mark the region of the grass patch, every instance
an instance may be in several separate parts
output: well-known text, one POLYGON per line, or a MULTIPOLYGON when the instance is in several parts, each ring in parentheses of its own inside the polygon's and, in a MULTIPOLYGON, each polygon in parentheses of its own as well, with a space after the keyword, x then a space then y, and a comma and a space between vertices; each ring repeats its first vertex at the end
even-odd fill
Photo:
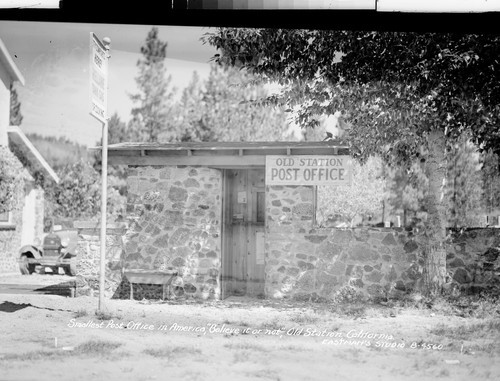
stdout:
POLYGON ((500 298, 491 296, 477 295, 445 296, 429 297, 417 292, 406 294, 390 300, 396 306, 409 309, 427 310, 434 313, 448 316, 452 315, 464 317, 483 318, 498 318, 500 315, 500 298))
POLYGON ((75 318, 79 318, 84 317, 88 315, 88 312, 86 310, 82 309, 81 309, 77 311, 76 311, 74 315, 75 318))
POLYGON ((332 306, 331 312, 340 317, 357 318, 366 318, 367 308, 366 303, 340 303, 332 306))
POLYGON ((469 340, 479 338, 493 338, 494 333, 500 334, 500 318, 479 323, 469 324, 465 324, 457 326, 448 326, 442 323, 439 324, 429 332, 435 335, 457 340, 469 340))
POLYGON ((90 340, 75 347, 74 353, 79 354, 95 356, 100 355, 104 355, 109 353, 122 345, 121 343, 99 340, 90 340))
POLYGON ((39 351, 35 351, 19 354, 5 354, 0 360, 15 361, 19 360, 20 361, 30 361, 45 360, 49 360, 56 359, 68 356, 68 353, 59 351, 37 350, 39 351))
POLYGON ((298 313, 289 318, 289 320, 295 323, 300 324, 313 324, 317 322, 320 318, 319 317, 316 313, 309 311, 307 311, 302 313, 298 313))
POLYGON ((224 348, 225 347, 232 350, 247 350, 256 351, 266 352, 270 351, 266 348, 264 346, 252 343, 228 343, 224 344, 224 348))
POLYGON ((172 358, 177 356, 186 354, 191 355, 198 355, 203 352, 198 348, 181 346, 166 346, 161 348, 149 348, 143 351, 143 353, 156 358, 172 358))
POLYGON ((107 320, 121 319, 121 316, 120 316, 109 311, 96 311, 95 314, 97 319, 102 321, 107 320))
POLYGON ((285 330, 285 326, 280 320, 278 317, 276 317, 271 320, 263 323, 257 328, 264 329, 266 329, 271 331, 278 330, 285 330))
POLYGON ((0 360, 17 361, 15 360, 24 361, 51 360, 83 355, 92 357, 97 356, 101 357, 109 354, 115 349, 121 346, 121 343, 98 340, 90 340, 79 345, 72 350, 40 350, 18 354, 7 354, 0 358, 0 360))

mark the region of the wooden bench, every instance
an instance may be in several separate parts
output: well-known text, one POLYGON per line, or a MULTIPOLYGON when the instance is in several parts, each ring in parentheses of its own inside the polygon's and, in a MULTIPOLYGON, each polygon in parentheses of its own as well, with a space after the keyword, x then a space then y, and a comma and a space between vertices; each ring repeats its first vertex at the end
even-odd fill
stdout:
POLYGON ((138 269, 128 269, 124 271, 125 278, 126 277, 130 284, 130 299, 133 300, 133 284, 153 284, 162 285, 163 289, 162 300, 165 300, 165 296, 170 294, 170 286, 173 279, 178 274, 178 270, 169 270, 161 271, 138 269))

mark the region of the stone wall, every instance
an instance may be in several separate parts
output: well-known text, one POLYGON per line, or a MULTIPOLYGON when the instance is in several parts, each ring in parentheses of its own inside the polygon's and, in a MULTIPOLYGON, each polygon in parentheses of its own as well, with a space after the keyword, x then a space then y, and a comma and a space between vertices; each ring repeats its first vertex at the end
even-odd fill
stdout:
MULTIPOLYGON (((315 229, 313 218, 313 188, 304 186, 271 186, 267 188, 266 275, 266 296, 274 298, 286 298, 332 300, 344 286, 352 286, 368 297, 384 297, 394 293, 421 289, 424 259, 423 246, 413 234, 400 228, 315 229)), ((475 291, 491 287, 498 279, 500 238, 500 229, 480 229, 453 234, 453 244, 449 245, 447 261, 450 285, 462 291, 475 291)))
POLYGON ((447 268, 450 280, 459 290, 465 290, 471 292, 476 292, 487 291, 498 295, 500 292, 500 229, 496 228, 478 228, 452 232, 452 243, 449 245, 447 253, 447 268))
POLYGON ((11 224, 0 224, 0 273, 19 273, 19 265, 18 263, 19 251, 21 247, 22 223, 22 210, 24 206, 24 194, 19 194, 15 209, 11 211, 11 224))
MULTIPOLYGON (((100 227, 98 222, 84 221, 78 221, 73 224, 78 232, 78 239, 76 251, 77 259, 76 296, 87 295, 98 295, 99 291, 100 259, 100 227)), ((110 298, 114 297, 118 298, 129 294, 128 284, 124 284, 122 277, 123 267, 123 257, 124 247, 122 238, 126 231, 126 224, 122 223, 116 223, 112 224, 108 224, 106 234, 106 257, 105 280, 105 297, 110 298)))
MULTIPOLYGON (((160 270, 170 268, 176 269, 180 275, 173 281, 175 295, 207 299, 220 297, 220 275, 221 259, 222 171, 205 167, 139 166, 129 168, 128 184, 127 214, 130 224, 125 239, 125 267, 131 269, 160 270)), ((161 296, 161 287, 156 287, 158 295, 161 296)), ((141 289, 136 294, 134 286, 134 293, 140 298, 141 289)))

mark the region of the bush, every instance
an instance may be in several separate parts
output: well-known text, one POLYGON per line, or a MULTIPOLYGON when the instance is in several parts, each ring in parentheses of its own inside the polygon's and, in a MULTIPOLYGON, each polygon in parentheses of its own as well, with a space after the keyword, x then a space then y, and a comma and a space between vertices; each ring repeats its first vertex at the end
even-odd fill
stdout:
POLYGON ((23 192, 23 175, 24 173, 22 165, 8 147, 1 146, 0 149, 0 213, 4 213, 14 210, 18 204, 20 198, 17 196, 23 192))

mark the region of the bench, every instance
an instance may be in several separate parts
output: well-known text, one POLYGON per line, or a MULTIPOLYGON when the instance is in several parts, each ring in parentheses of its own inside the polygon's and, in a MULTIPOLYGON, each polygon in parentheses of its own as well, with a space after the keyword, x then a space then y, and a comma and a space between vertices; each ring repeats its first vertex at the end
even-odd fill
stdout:
POLYGON ((170 294, 170 289, 171 283, 174 277, 178 275, 178 270, 167 270, 163 271, 155 270, 133 269, 128 269, 124 271, 125 278, 127 278, 130 284, 130 299, 133 300, 133 284, 155 284, 163 286, 162 300, 165 300, 165 296, 170 294))

